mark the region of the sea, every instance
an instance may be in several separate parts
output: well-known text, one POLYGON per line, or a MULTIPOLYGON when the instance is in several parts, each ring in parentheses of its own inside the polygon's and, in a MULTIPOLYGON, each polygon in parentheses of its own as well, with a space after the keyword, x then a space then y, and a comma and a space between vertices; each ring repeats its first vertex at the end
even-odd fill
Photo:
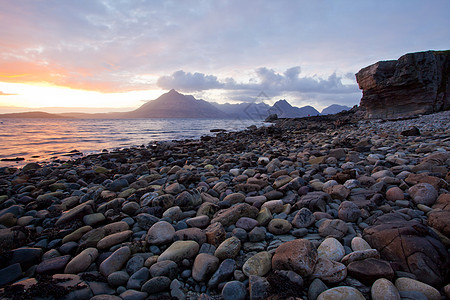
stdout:
POLYGON ((57 160, 66 160, 76 158, 77 151, 85 155, 99 153, 105 149, 109 151, 138 146, 152 144, 159 141, 164 141, 188 139, 197 139, 204 135, 212 136, 216 134, 210 130, 217 129, 222 129, 229 132, 243 130, 252 125, 264 126, 263 121, 247 119, 133 119, 0 119, 0 167, 20 167, 30 162, 49 162, 57 160), (19 158, 15 162, 10 159, 19 158))

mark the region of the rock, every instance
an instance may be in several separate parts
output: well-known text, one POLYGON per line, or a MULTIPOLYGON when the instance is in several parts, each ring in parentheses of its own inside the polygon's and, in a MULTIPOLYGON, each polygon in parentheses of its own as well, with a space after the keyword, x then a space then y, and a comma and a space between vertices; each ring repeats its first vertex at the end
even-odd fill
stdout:
POLYGON ((254 219, 258 216, 258 209, 246 203, 242 203, 231 207, 231 208, 224 210, 218 212, 215 217, 211 221, 211 223, 218 222, 222 224, 222 225, 226 227, 230 225, 234 224, 242 217, 248 217, 254 219))
POLYGON ((212 288, 216 288, 219 284, 228 280, 233 274, 236 268, 236 264, 234 260, 232 259, 225 259, 220 265, 216 271, 212 276, 208 283, 208 286, 212 288))
POLYGON ((20 263, 22 269, 27 269, 33 265, 37 264, 40 262, 43 252, 44 251, 40 248, 34 248, 22 247, 24 248, 20 248, 12 250, 8 255, 9 257, 10 255, 9 264, 11 265, 16 263, 20 263))
POLYGON ((165 260, 163 261, 157 262, 150 267, 150 274, 152 277, 163 276, 173 279, 178 275, 179 270, 178 265, 173 261, 169 260, 165 260))
POLYGON ((139 255, 135 255, 131 257, 126 264, 125 270, 131 275, 133 274, 143 267, 145 262, 144 261, 144 257, 143 257, 139 255))
POLYGON ((245 200, 245 195, 241 193, 233 193, 228 195, 222 200, 225 201, 229 201, 231 204, 232 205, 244 202, 245 200))
POLYGON ((392 282, 384 278, 380 278, 375 281, 372 286, 371 291, 371 295, 373 300, 401 300, 400 295, 397 289, 392 282))
POLYGON ((222 296, 224 300, 244 300, 246 299, 247 291, 246 287, 242 282, 238 281, 230 281, 225 284, 222 290, 221 296, 222 296))
POLYGON ((219 265, 219 260, 220 259, 215 256, 205 253, 200 253, 195 259, 192 271, 192 277, 197 281, 201 282, 209 279, 211 275, 215 272, 219 265))
POLYGON ((89 200, 89 201, 82 203, 61 215, 54 225, 59 226, 60 226, 64 224, 69 223, 77 219, 82 219, 85 215, 92 214, 94 205, 95 205, 93 200, 89 200))
POLYGON ((420 136, 420 131, 417 127, 413 126, 412 127, 408 129, 401 132, 401 135, 406 136, 420 136))
POLYGON ((2 286, 13 282, 20 278, 22 275, 22 271, 21 267, 19 263, 15 263, 0 270, 0 286, 2 286))
POLYGON ((301 197, 299 201, 295 204, 297 208, 301 209, 301 208, 305 207, 312 211, 313 212, 319 211, 324 212, 326 211, 326 205, 331 199, 330 195, 326 193, 322 192, 311 192, 301 197))
POLYGON ((339 185, 334 185, 329 188, 325 190, 333 199, 337 199, 342 200, 346 199, 350 193, 350 190, 343 185, 337 184, 339 185))
POLYGON ((447 276, 449 260, 449 255, 444 245, 433 235, 429 232, 427 227, 415 221, 389 220, 385 214, 385 221, 381 218, 377 219, 379 223, 364 229, 364 233, 363 237, 371 246, 379 251, 383 259, 396 263, 404 270, 413 273, 421 281, 431 285, 440 285, 443 279, 447 276))
POLYGON ((428 215, 428 219, 427 221, 429 226, 433 227, 444 235, 448 237, 450 236, 450 210, 438 211, 440 210, 432 210, 428 215))
POLYGON ((328 283, 337 283, 342 281, 346 278, 347 274, 347 268, 344 264, 324 258, 319 257, 313 271, 314 272, 310 275, 314 278, 319 278, 324 281, 328 283))
POLYGON ((261 300, 267 299, 267 297, 269 294, 270 285, 267 280, 263 277, 258 276, 254 275, 251 275, 249 279, 249 287, 250 299, 261 300))
POLYGON ((283 295, 296 295, 301 294, 303 290, 303 286, 304 282, 302 277, 293 271, 277 270, 270 274, 267 279, 271 287, 271 293, 273 294, 277 293, 283 295))
POLYGON ((370 245, 363 239, 360 237, 354 237, 351 242, 351 247, 353 251, 358 251, 367 250, 371 249, 370 245))
POLYGON ((123 300, 143 300, 147 298, 148 294, 147 292, 143 292, 134 290, 129 289, 131 290, 127 290, 120 294, 120 298, 123 300))
POLYGON ((345 300, 349 299, 356 300, 365 300, 365 298, 361 292, 356 289, 352 287, 346 286, 340 286, 338 287, 332 288, 327 290, 323 292, 318 296, 317 300, 345 300))
POLYGON ((297 228, 306 228, 312 225, 316 220, 315 216, 313 214, 309 209, 304 207, 305 208, 300 209, 295 216, 292 222, 292 225, 297 228))
POLYGON ((398 187, 392 187, 386 191, 386 199, 390 201, 403 200, 404 198, 403 190, 402 190, 398 187))
POLYGON ((130 277, 128 273, 124 271, 118 271, 111 273, 107 278, 108 283, 112 286, 114 287, 121 286, 125 286, 127 283, 130 277))
POLYGON ((103 238, 97 243, 97 248, 101 250, 104 249, 108 249, 112 246, 116 245, 123 242, 127 240, 132 236, 133 232, 134 231, 128 230, 126 230, 126 231, 114 233, 103 238))
POLYGON ((360 70, 356 75, 359 88, 363 90, 363 96, 359 105, 365 109, 369 118, 383 118, 387 119, 413 116, 413 115, 430 113, 448 109, 450 105, 450 94, 445 84, 448 80, 449 51, 428 51, 422 52, 411 53, 404 55, 397 60, 385 61, 381 61, 360 70))
POLYGON ((359 208, 355 203, 348 201, 343 201, 339 206, 338 213, 338 217, 342 220, 346 222, 356 222, 361 215, 361 212, 359 208))
POLYGON ((201 215, 186 220, 186 224, 191 227, 202 228, 204 228, 208 226, 210 219, 207 215, 201 215))
MULTIPOLYGON (((277 120, 278 120, 278 115, 276 114, 270 114, 265 120, 264 122, 273 122, 277 120)), ((258 164, 262 164, 263 163, 259 163, 259 162, 262 157, 261 156, 258 160, 258 164)), ((267 162, 266 164, 268 163, 268 159, 267 158, 267 162)))
POLYGON ((256 219, 261 226, 266 226, 272 219, 272 214, 268 208, 266 207, 265 207, 261 209, 256 219))
POLYGON ((272 261, 272 268, 275 270, 291 270, 297 273, 302 276, 307 276, 311 275, 313 271, 318 258, 318 254, 317 251, 310 241, 303 239, 297 239, 292 241, 286 242, 280 245, 276 250, 273 256, 272 261))
POLYGON ((356 261, 364 260, 368 258, 375 258, 379 260, 380 256, 379 252, 375 249, 369 249, 367 250, 361 250, 352 252, 344 256, 341 260, 342 263, 346 265, 350 264, 351 262, 356 261))
POLYGON ((316 300, 320 294, 329 289, 328 288, 319 278, 317 278, 313 280, 308 289, 308 299, 316 300))
POLYGON ((333 261, 339 261, 343 258, 345 254, 345 250, 341 243, 336 239, 331 237, 330 238, 326 238, 319 246, 317 249, 319 259, 320 258, 326 258, 333 261))
POLYGON ((243 271, 246 276, 250 277, 251 275, 264 276, 271 270, 271 261, 272 255, 268 252, 264 251, 256 254, 249 258, 244 264, 242 268, 243 271))
POLYGON ((165 218, 169 218, 174 221, 178 221, 182 219, 182 216, 183 212, 179 206, 174 206, 169 208, 164 211, 163 216, 165 218))
POLYGON ((241 228, 247 231, 249 231, 251 230, 258 225, 258 221, 252 218, 245 217, 241 217, 236 223, 236 227, 241 228))
POLYGON ((269 222, 268 226, 268 230, 273 234, 280 235, 288 233, 292 228, 292 226, 287 220, 281 219, 273 219, 269 222))
POLYGON ((106 219, 103 213, 92 213, 94 214, 85 215, 83 218, 83 222, 88 226, 93 226, 98 224, 102 222, 106 219))
POLYGON ((234 258, 239 252, 241 248, 241 244, 240 240, 236 237, 230 237, 221 243, 217 248, 214 254, 214 256, 215 256, 221 260, 223 260, 229 258, 234 258))
POLYGON ((190 259, 196 256, 199 250, 199 244, 194 241, 175 241, 172 245, 167 248, 159 257, 158 262, 166 260, 171 260, 179 264, 183 259, 190 259))
POLYGON ((191 240, 197 242, 200 246, 206 242, 207 241, 207 237, 206 235, 201 229, 197 228, 185 228, 187 229, 183 229, 176 231, 173 239, 176 241, 181 240, 191 240))
POLYGON ((99 268, 100 272, 103 276, 107 277, 112 273, 121 269, 123 265, 127 262, 131 254, 131 249, 127 246, 125 246, 118 249, 114 252, 106 259, 100 264, 99 268))
POLYGON ((339 219, 335 219, 331 220, 329 219, 325 219, 321 224, 319 228, 319 232, 320 236, 325 237, 333 237, 338 239, 343 238, 346 234, 348 230, 348 228, 347 224, 343 221, 339 219))
POLYGON ((138 270, 138 271, 131 275, 127 283, 126 288, 129 289, 133 289, 137 290, 141 288, 142 284, 148 280, 150 276, 150 272, 149 272, 148 268, 142 267, 142 268, 138 270))
POLYGON ((143 284, 141 288, 141 291, 150 294, 155 294, 163 291, 169 288, 171 282, 170 278, 163 276, 158 276, 152 278, 143 284))
POLYGON ((71 260, 70 261, 65 268, 64 273, 69 274, 77 274, 82 272, 86 270, 91 264, 93 262, 97 259, 98 255, 98 250, 95 248, 87 248, 80 253, 71 260))
POLYGON ((431 184, 425 183, 420 183, 415 185, 408 189, 408 192, 412 199, 415 204, 423 204, 431 207, 435 202, 438 196, 438 192, 436 190, 431 184))
POLYGON ((355 278, 366 284, 370 285, 376 280, 380 278, 385 278, 391 281, 394 277, 394 272, 392 268, 389 263, 383 260, 372 258, 368 258, 368 259, 357 261, 352 262, 347 266, 349 275, 355 278))
POLYGON ((431 286, 422 282, 412 279, 404 277, 400 278, 399 278, 395 281, 395 285, 399 292, 408 291, 415 291, 423 293, 429 300, 440 300, 441 296, 438 290, 431 286))
POLYGON ((65 267, 69 261, 70 259, 70 255, 64 255, 43 260, 37 267, 36 269, 36 273, 40 274, 41 273, 60 273, 65 267))
POLYGON ((226 237, 226 233, 224 228, 222 224, 218 222, 215 222, 210 225, 206 228, 205 233, 207 240, 208 243, 217 247, 224 241, 226 237))
POLYGON ((168 244, 168 243, 172 242, 175 234, 175 230, 171 224, 165 221, 160 221, 152 225, 152 227, 148 230, 147 235, 147 242, 151 244, 158 245, 168 244))

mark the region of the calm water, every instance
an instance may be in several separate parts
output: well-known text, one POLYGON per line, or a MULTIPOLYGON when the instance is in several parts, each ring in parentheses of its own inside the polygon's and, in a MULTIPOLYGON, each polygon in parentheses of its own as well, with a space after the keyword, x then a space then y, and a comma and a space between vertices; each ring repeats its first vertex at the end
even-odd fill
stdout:
POLYGON ((21 166, 32 161, 43 161, 56 157, 64 159, 63 155, 75 149, 86 154, 99 152, 104 149, 110 150, 125 147, 145 145, 155 141, 198 138, 204 135, 215 135, 209 131, 217 128, 231 131, 241 130, 251 125, 260 126, 264 123, 251 120, 216 120, 194 119, 135 119, 115 120, 81 119, 0 119, 0 159, 22 157, 26 160, 19 162, 8 162, 0 161, 0 166, 21 166))

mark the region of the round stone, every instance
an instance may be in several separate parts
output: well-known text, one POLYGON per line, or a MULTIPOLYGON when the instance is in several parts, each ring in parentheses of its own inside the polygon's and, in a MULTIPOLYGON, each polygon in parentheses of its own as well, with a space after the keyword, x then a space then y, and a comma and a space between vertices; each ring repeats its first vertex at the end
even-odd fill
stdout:
POLYGON ((238 281, 230 281, 225 284, 222 290, 222 294, 221 294, 224 300, 244 300, 246 299, 247 291, 246 287, 242 282, 238 281))
POLYGON ((365 300, 365 298, 362 293, 355 288, 347 286, 339 286, 341 287, 337 287, 329 289, 323 292, 318 296, 317 300, 346 300, 350 299, 355 300, 365 300))
POLYGON ((415 204, 422 204, 430 207, 435 203, 438 196, 438 192, 431 184, 425 183, 420 183, 415 185, 408 189, 408 192, 412 199, 415 204))
POLYGON ((355 203, 348 201, 343 201, 339 206, 338 213, 338 217, 342 220, 346 222, 356 222, 361 215, 361 212, 359 208, 355 203))
POLYGON ((429 300, 440 300, 441 296, 438 290, 431 286, 427 284, 410 278, 402 277, 403 278, 399 278, 395 281, 395 285, 399 292, 408 291, 415 291, 423 293, 429 300))
POLYGON ((319 246, 317 250, 319 258, 321 258, 320 257, 329 259, 333 261, 339 261, 343 258, 345 254, 345 250, 343 246, 337 239, 330 237, 331 238, 326 238, 319 246))
POLYGON ((393 187, 386 191, 386 199, 390 201, 403 200, 404 200, 404 195, 403 190, 402 190, 398 187, 393 187))
POLYGON ((215 256, 221 260, 223 260, 229 258, 234 258, 239 252, 241 248, 241 244, 240 240, 236 237, 235 238, 234 236, 227 239, 220 244, 216 250, 214 254, 214 256, 215 256))
POLYGON ((308 276, 312 273, 318 258, 317 250, 309 240, 303 239, 297 239, 295 240, 286 242, 280 245, 276 250, 274 255, 272 259, 272 268, 275 270, 291 270, 295 272, 304 277, 308 276))
POLYGON ((372 249, 371 247, 363 238, 359 237, 354 237, 351 242, 351 247, 353 251, 360 251, 372 249))
POLYGON ((264 251, 256 254, 249 258, 244 264, 242 268, 243 271, 246 276, 250 277, 251 275, 264 276, 271 270, 271 259, 272 257, 270 253, 266 251, 264 251))
POLYGON ((274 233, 272 234, 280 235, 288 233, 292 228, 292 225, 287 220, 281 219, 273 219, 269 222, 268 227, 269 232, 274 233))
POLYGON ((381 278, 376 280, 373 284, 371 288, 371 292, 372 300, 400 300, 401 298, 399 293, 397 289, 392 282, 384 278, 381 278))
POLYGON ((160 221, 156 223, 148 230, 147 235, 147 242, 151 244, 157 245, 161 245, 166 244, 172 242, 175 234, 175 230, 171 224, 165 221, 160 221))

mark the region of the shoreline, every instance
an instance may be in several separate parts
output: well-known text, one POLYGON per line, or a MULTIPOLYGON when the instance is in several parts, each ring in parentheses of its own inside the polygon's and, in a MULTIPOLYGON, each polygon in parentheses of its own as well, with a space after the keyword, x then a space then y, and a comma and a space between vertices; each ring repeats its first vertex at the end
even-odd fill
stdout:
POLYGON ((384 122, 354 118, 354 112, 315 119, 278 120, 274 126, 247 129, 239 132, 226 132, 191 140, 166 141, 144 148, 136 147, 85 156, 62 164, 30 164, 21 169, 0 168, 0 256, 9 259, 1 261, 0 274, 3 297, 7 299, 24 296, 16 289, 41 292, 44 296, 56 290, 69 300, 103 296, 116 297, 195 299, 203 294, 202 299, 228 299, 228 292, 239 298, 296 297, 315 299, 320 293, 331 298, 338 290, 356 299, 373 298, 379 285, 383 293, 418 292, 431 297, 449 296, 448 274, 450 241, 446 226, 450 210, 449 182, 450 154, 450 111, 413 119, 384 122), (413 256, 400 247, 403 238, 404 249, 422 245, 413 256), (427 265, 416 265, 426 259, 427 265))

